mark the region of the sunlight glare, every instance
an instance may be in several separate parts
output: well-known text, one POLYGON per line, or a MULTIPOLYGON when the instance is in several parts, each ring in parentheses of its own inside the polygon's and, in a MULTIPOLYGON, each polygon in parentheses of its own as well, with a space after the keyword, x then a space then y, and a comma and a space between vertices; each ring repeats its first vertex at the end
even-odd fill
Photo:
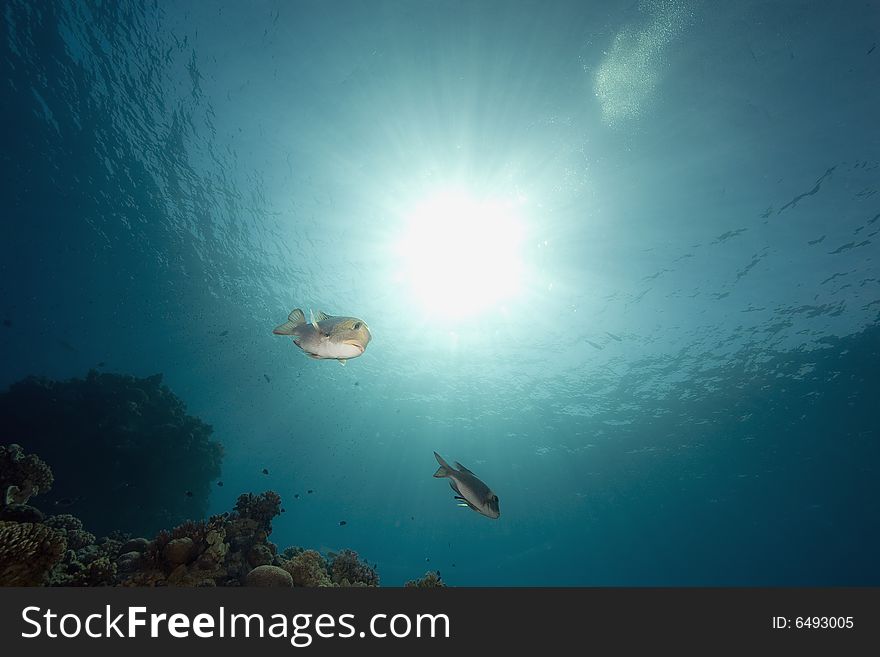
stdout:
POLYGON ((474 314, 515 296, 520 291, 523 267, 521 251, 525 229, 519 215, 519 209, 525 200, 521 198, 514 202, 478 200, 460 192, 444 192, 428 199, 417 206, 410 215, 402 237, 397 246, 402 265, 401 277, 411 288, 411 292, 429 314, 456 317, 474 314))

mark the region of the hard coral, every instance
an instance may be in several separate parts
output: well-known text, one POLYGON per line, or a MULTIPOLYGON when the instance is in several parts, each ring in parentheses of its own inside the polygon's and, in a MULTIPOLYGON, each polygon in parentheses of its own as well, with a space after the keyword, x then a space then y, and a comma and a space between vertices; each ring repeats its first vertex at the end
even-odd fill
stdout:
POLYGON ((67 543, 69 548, 73 550, 79 550, 94 543, 96 539, 94 535, 84 530, 78 530, 74 529, 66 532, 67 543))
POLYGON ((105 556, 96 559, 80 570, 71 576, 65 585, 70 586, 92 587, 101 586, 114 586, 117 572, 117 565, 105 556))
POLYGON ((301 550, 297 552, 290 548, 283 553, 290 556, 287 560, 283 561, 283 566, 291 575, 294 586, 303 587, 323 587, 330 586, 331 582, 326 562, 319 552, 312 550, 301 550))
POLYGON ((44 522, 47 526, 57 529, 62 529, 67 531, 83 529, 83 522, 71 514, 61 514, 48 517, 44 522))
POLYGON ((0 445, 0 490, 3 498, 0 502, 0 507, 9 504, 26 504, 30 497, 50 490, 54 481, 53 473, 47 464, 35 455, 31 454, 26 455, 20 445, 16 444, 0 445))
POLYGON ((42 524, 6 522, 0 520, 0 586, 29 586, 46 584, 48 574, 61 559, 66 549, 66 541, 63 533, 42 524))
POLYGON ((249 572, 246 578, 246 585, 257 587, 289 587, 293 586, 292 578, 289 572, 279 567, 271 565, 262 565, 255 568, 249 572))
POLYGON ((357 552, 346 549, 339 553, 329 553, 330 566, 329 570, 332 583, 341 586, 379 586, 379 577, 375 570, 367 564, 360 561, 357 552))
POLYGON ((410 580, 405 583, 405 587, 412 588, 427 588, 446 587, 446 584, 442 582, 440 575, 438 571, 428 571, 423 578, 416 580, 410 580))
POLYGON ((281 504, 281 499, 279 495, 273 491, 268 491, 256 496, 250 493, 244 494, 239 497, 235 505, 235 513, 237 517, 256 521, 264 529, 271 531, 271 520, 280 514, 281 504))

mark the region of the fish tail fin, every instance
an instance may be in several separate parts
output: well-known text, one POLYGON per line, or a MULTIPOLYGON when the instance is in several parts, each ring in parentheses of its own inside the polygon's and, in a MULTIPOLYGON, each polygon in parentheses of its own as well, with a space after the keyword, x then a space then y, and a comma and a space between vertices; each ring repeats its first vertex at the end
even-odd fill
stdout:
POLYGON ((434 455, 440 465, 440 466, 433 476, 439 478, 447 477, 454 471, 444 459, 436 452, 434 452, 434 455))
POLYGON ((302 310, 297 308, 291 312, 288 318, 288 321, 276 327, 273 331, 274 334, 281 335, 293 335, 296 328, 306 323, 304 314, 302 310))

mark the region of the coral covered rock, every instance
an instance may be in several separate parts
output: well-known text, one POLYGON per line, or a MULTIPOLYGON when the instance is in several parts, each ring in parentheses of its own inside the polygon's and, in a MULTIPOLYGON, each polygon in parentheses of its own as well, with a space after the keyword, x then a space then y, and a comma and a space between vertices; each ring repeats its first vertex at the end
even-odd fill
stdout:
POLYGON ((144 538, 135 538, 127 540, 121 547, 119 552, 123 553, 135 552, 140 553, 145 552, 149 546, 149 541, 144 538))
POLYGON ((172 540, 166 545, 163 551, 163 558, 170 564, 177 565, 186 563, 190 558, 193 552, 194 544, 193 540, 189 536, 172 540))
POLYGON ((142 556, 140 552, 134 551, 131 551, 120 554, 116 561, 118 572, 127 574, 136 572, 140 567, 142 563, 142 556))
POLYGON ((0 506, 11 504, 26 504, 30 497, 50 490, 54 480, 53 473, 47 464, 34 454, 25 454, 21 446, 16 444, 0 445, 0 491, 4 499, 0 499, 0 506))
POLYGON ((248 550, 247 559, 249 564, 254 567, 271 564, 274 556, 271 550, 267 545, 258 544, 253 546, 248 550))
POLYGON ((290 573, 282 568, 271 565, 261 565, 250 571, 246 577, 246 585, 256 587, 293 587, 293 581, 290 573))
POLYGON ((60 561, 66 550, 66 541, 63 533, 41 524, 0 521, 0 586, 29 586, 45 584, 50 571, 60 561))

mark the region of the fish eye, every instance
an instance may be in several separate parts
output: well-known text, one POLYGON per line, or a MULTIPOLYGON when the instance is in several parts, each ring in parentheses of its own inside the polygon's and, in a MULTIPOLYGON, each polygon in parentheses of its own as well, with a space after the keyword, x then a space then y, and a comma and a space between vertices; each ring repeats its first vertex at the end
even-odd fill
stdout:
POLYGON ((356 322, 354 325, 354 330, 356 330, 360 329, 361 325, 361 322, 356 322))

